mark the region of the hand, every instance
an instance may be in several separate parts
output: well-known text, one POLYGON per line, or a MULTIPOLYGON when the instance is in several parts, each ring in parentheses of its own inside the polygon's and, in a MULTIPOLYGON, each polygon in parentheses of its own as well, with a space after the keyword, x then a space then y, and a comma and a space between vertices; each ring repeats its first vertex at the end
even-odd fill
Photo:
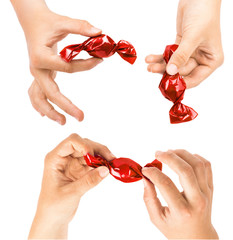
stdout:
POLYGON ((46 156, 45 161, 44 172, 41 191, 38 203, 36 214, 30 232, 29 239, 64 239, 67 237, 68 225, 77 210, 82 195, 102 181, 102 179, 106 177, 109 172, 108 168, 104 167, 93 169, 87 166, 83 156, 88 153, 93 154, 98 154, 102 156, 107 160, 111 160, 115 158, 106 147, 90 140, 82 138, 75 134, 73 134, 61 143, 52 151, 46 156))
POLYGON ((178 72, 183 76, 188 88, 194 87, 200 84, 204 80, 223 63, 224 58, 221 40, 220 23, 220 14, 221 0, 180 0, 178 9, 177 20, 177 29, 176 44, 179 44, 179 47, 170 60, 167 66, 166 65, 162 55, 150 55, 146 57, 146 61, 148 64, 148 71, 156 73, 164 73, 165 69, 169 75, 174 75, 178 72))
POLYGON ((72 73, 91 69, 104 60, 97 58, 90 58, 85 60, 79 59, 68 63, 62 60, 57 54, 57 43, 71 33, 90 37, 101 34, 101 30, 94 27, 86 21, 74 19, 67 17, 58 15, 50 11, 45 4, 44 0, 20 0, 22 1, 11 0, 14 6, 21 24, 23 28, 27 42, 30 61, 30 70, 35 79, 35 80, 29 90, 29 95, 33 106, 42 116, 46 116, 51 119, 56 121, 62 125, 64 125, 66 121, 65 116, 56 111, 49 101, 53 103, 70 115, 81 121, 83 120, 84 116, 83 112, 77 107, 67 98, 60 92, 59 88, 54 80, 57 71, 72 73))
POLYGON ((214 228, 211 223, 211 213, 213 193, 213 185, 212 172, 210 162, 198 155, 193 155, 184 150, 175 150, 177 151, 157 152, 156 156, 158 160, 166 164, 178 174, 184 192, 180 192, 170 178, 156 168, 144 168, 142 171, 145 177, 149 179, 149 180, 144 179, 145 186, 144 193, 144 200, 152 222, 168 239, 218 239, 218 236, 214 228), (157 196, 154 186, 156 186, 164 198, 168 205, 168 207, 162 206, 160 201, 157 196))

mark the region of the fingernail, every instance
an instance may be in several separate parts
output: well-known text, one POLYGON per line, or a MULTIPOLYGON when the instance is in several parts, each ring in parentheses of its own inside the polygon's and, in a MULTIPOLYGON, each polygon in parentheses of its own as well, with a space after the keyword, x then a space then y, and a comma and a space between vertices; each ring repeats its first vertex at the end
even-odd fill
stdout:
POLYGON ((94 27, 92 27, 91 30, 92 33, 95 34, 102 32, 102 30, 94 27))
POLYGON ((61 125, 62 125, 62 124, 61 120, 56 120, 57 123, 61 125))
POLYGON ((156 151, 155 156, 155 157, 159 157, 162 153, 162 151, 156 151))
POLYGON ((100 177, 105 178, 109 173, 109 169, 106 167, 99 167, 99 173, 100 177))
POLYGON ((109 153, 110 157, 115 159, 117 157, 112 153, 111 152, 109 153))
POLYGON ((103 62, 104 60, 100 58, 100 60, 99 58, 97 64, 99 64, 103 62))
POLYGON ((167 68, 167 70, 168 74, 173 75, 177 74, 178 70, 177 66, 174 64, 169 64, 167 68))
POLYGON ((147 171, 147 170, 151 168, 145 167, 142 168, 142 173, 147 171))

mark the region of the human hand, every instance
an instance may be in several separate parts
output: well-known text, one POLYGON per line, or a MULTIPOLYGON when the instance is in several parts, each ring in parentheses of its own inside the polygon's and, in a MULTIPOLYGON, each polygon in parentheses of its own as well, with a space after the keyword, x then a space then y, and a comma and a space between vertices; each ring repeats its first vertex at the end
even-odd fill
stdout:
POLYGON ((146 57, 146 63, 148 63, 148 71, 155 73, 162 73, 166 70, 169 75, 174 75, 178 72, 183 76, 188 88, 194 87, 200 84, 204 80, 222 64, 224 58, 221 40, 220 21, 220 16, 221 0, 180 0, 178 8, 177 21, 177 30, 176 43, 179 47, 172 57, 166 67, 166 65, 162 55, 150 55, 146 57))
POLYGON ((83 156, 88 153, 93 154, 98 154, 108 160, 115 158, 108 149, 107 147, 87 139, 83 139, 79 136, 73 133, 72 135, 59 144, 59 145, 46 156, 45 161, 42 185, 36 213, 29 236, 29 239, 64 239, 67 237, 68 225, 72 219, 78 207, 82 195, 102 181, 103 178, 106 177, 109 172, 108 168, 104 167, 93 169, 87 166, 83 156))
POLYGON ((211 165, 207 160, 198 155, 193 155, 184 150, 174 150, 176 151, 161 152, 157 152, 156 157, 158 160, 166 164, 178 174, 180 182, 184 192, 180 192, 170 178, 156 168, 144 168, 142 171, 144 176, 150 180, 144 179, 145 186, 144 193, 144 200, 152 223, 169 239, 218 239, 218 236, 211 222, 211 213, 213 193, 213 183, 211 165), (154 186, 156 186, 164 198, 168 205, 168 207, 162 206, 160 201, 157 196, 154 186))
POLYGON ((74 117, 79 121, 83 120, 84 116, 83 112, 61 93, 58 86, 54 80, 55 79, 56 71, 71 73, 89 70, 91 69, 104 60, 97 58, 90 58, 85 60, 81 59, 75 60, 69 63, 62 60, 57 54, 57 43, 63 39, 69 34, 77 34, 90 37, 100 35, 102 31, 94 27, 86 21, 74 19, 56 14, 50 11, 43 0, 20 0, 22 1, 11 0, 16 11, 21 24, 24 31, 27 42, 30 61, 30 69, 35 80, 29 90, 29 95, 33 106, 42 116, 46 116, 51 119, 56 121, 62 125, 65 125, 66 119, 64 115, 56 111, 49 101, 56 105, 65 112, 74 117))

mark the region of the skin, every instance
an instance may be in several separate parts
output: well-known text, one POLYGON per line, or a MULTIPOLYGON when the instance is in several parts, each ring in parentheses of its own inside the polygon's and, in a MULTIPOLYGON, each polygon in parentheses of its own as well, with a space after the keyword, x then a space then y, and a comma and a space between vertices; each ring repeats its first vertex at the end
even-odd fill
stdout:
MULTIPOLYGON (((144 200, 152 222, 168 239, 218 239, 218 236, 211 222, 211 213, 213 193, 213 185, 212 172, 210 162, 198 155, 193 155, 184 150, 176 150, 165 152, 157 152, 156 157, 158 160, 166 164, 178 174, 183 191, 184 192, 180 192, 170 178, 156 168, 143 168, 142 172, 146 178, 143 179, 145 187, 144 190, 144 200), (168 206, 162 206, 156 192, 155 187, 160 191, 168 206)), ((68 227, 78 208, 81 197, 88 191, 99 183, 108 175, 109 171, 107 167, 101 167, 94 169, 87 166, 83 156, 89 153, 93 155, 98 154, 111 162, 115 157, 106 146, 99 144, 88 139, 84 139, 76 134, 72 134, 46 156, 44 164, 44 171, 40 196, 38 202, 37 210, 30 230, 29 239, 67 239, 68 233, 68 227)))
POLYGON ((21 25, 24 31, 27 43, 30 62, 30 71, 34 78, 34 80, 28 92, 33 106, 42 116, 46 116, 62 125, 66 124, 66 119, 64 115, 55 110, 51 103, 56 105, 65 112, 74 117, 79 121, 83 120, 84 116, 83 112, 61 93, 58 86, 55 81, 56 71, 71 73, 89 70, 91 69, 103 61, 102 59, 94 58, 74 60, 70 63, 67 63, 60 58, 57 54, 57 43, 63 39, 69 34, 76 34, 88 37, 96 36, 101 34, 101 30, 94 27, 86 21, 82 20, 74 19, 56 14, 49 10, 44 0, 11 0, 13 6, 16 12, 21 25))
POLYGON ((144 200, 152 223, 169 239, 219 239, 217 234, 211 222, 211 214, 213 194, 213 182, 211 166, 210 162, 198 155, 194 155, 184 150, 174 150, 176 151, 161 152, 157 152, 156 157, 157 159, 167 165, 178 174, 183 191, 181 193, 170 178, 156 168, 144 168, 142 171, 146 178, 143 179, 145 187, 144 190, 144 200), (156 192, 155 187, 159 190, 167 204, 167 206, 162 206, 156 192))
POLYGON ((163 59, 163 55, 150 55, 146 57, 146 63, 148 63, 148 71, 155 73, 162 73, 166 70, 170 75, 174 75, 178 72, 183 76, 188 88, 196 87, 210 75, 220 66, 222 65, 224 58, 221 39, 220 22, 220 16, 221 0, 180 0, 179 3, 177 17, 177 34, 175 43, 179 45, 179 47, 172 57, 167 65, 163 59))
POLYGON ((115 158, 113 154, 104 146, 88 139, 83 139, 76 134, 72 134, 72 135, 59 144, 54 150, 47 154, 44 164, 44 171, 40 196, 38 202, 37 210, 30 230, 29 239, 67 239, 69 222, 72 220, 77 210, 81 198, 85 193, 98 184, 108 175, 109 171, 107 167, 101 167, 94 169, 87 166, 83 156, 88 153, 93 154, 99 154, 109 161, 115 158))

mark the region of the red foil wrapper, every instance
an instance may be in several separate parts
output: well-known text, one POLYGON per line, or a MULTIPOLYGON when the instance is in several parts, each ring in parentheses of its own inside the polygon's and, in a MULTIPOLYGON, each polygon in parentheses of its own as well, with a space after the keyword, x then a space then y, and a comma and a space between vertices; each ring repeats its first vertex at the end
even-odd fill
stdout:
POLYGON ((102 34, 102 35, 95 37, 91 37, 81 44, 70 45, 64 48, 60 53, 61 57, 67 62, 69 62, 82 51, 86 51, 90 55, 94 57, 101 58, 106 58, 111 56, 116 52, 126 61, 132 64, 136 61, 137 56, 136 51, 132 44, 124 40, 122 40, 117 43, 114 42, 109 36, 102 34))
MULTIPOLYGON (((125 183, 129 183, 138 181, 142 179, 143 175, 141 171, 142 170, 142 166, 141 166, 136 162, 128 158, 117 158, 110 161, 105 160, 105 159, 98 155, 94 156, 87 154, 84 158, 88 166, 95 168, 99 167, 100 166, 104 166, 108 167, 110 174, 118 180, 119 180, 125 183)), ((157 160, 152 161, 154 162, 145 165, 145 167, 156 167, 160 170, 162 170, 162 163, 157 160)))
MULTIPOLYGON (((160 83, 159 88, 164 97, 173 102, 174 104, 169 113, 170 117, 170 122, 173 124, 187 122, 192 120, 196 118, 198 114, 192 108, 185 105, 180 102, 184 99, 184 95, 186 88, 186 84, 182 76, 178 73, 175 75, 170 75, 166 72, 165 72, 160 83)), ((175 44, 173 45, 169 45, 167 46, 163 55, 165 62, 168 63, 171 57, 178 47, 179 46, 175 44)))

